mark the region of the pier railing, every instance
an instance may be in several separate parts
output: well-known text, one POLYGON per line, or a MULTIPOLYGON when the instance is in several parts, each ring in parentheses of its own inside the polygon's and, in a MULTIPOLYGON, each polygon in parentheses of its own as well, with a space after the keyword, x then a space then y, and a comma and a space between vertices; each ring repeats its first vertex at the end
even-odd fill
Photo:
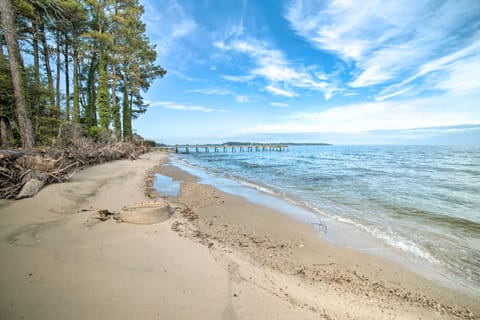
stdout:
POLYGON ((272 144, 261 144, 239 145, 230 145, 226 144, 220 145, 201 145, 197 144, 193 145, 185 144, 187 145, 178 145, 178 144, 172 147, 158 147, 154 148, 155 150, 167 152, 183 153, 187 154, 192 153, 207 152, 205 153, 214 152, 233 152, 231 153, 240 152, 255 152, 278 151, 288 151, 288 145, 272 144))

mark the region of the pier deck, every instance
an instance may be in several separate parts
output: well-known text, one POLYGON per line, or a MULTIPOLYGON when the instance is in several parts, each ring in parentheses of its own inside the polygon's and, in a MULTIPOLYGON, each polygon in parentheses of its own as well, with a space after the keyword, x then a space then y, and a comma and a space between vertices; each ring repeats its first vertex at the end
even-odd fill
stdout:
POLYGON ((279 151, 288 151, 288 145, 270 144, 261 144, 239 145, 230 145, 226 144, 222 145, 201 145, 197 144, 193 145, 185 144, 187 145, 178 145, 173 146, 165 147, 155 147, 154 150, 166 152, 172 152, 186 154, 203 152, 207 153, 212 152, 229 152, 233 153, 238 152, 256 152, 279 151))

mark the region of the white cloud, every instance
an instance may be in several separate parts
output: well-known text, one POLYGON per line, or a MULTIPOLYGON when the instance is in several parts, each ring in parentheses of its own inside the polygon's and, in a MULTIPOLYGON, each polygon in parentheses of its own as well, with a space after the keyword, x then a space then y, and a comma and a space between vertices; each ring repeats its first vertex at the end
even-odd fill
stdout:
MULTIPOLYGON (((474 89, 480 89, 480 54, 474 58, 461 61, 451 64, 448 69, 449 73, 448 77, 441 80, 436 84, 436 88, 453 91, 460 91, 474 89)), ((477 100, 480 106, 480 93, 479 91, 477 100)))
POLYGON ((237 134, 264 133, 352 133, 379 130, 401 130, 417 128, 463 125, 467 124, 480 124, 480 109, 477 104, 480 99, 479 93, 465 92, 457 95, 452 94, 420 99, 412 99, 399 102, 385 101, 345 105, 332 108, 318 112, 301 112, 292 114, 281 121, 277 120, 274 124, 266 123, 257 125, 253 127, 243 129, 237 134), (444 106, 455 105, 453 109, 444 106))
POLYGON ((253 74, 258 75, 264 77, 273 82, 286 82, 298 80, 301 80, 302 76, 306 76, 307 75, 302 75, 292 68, 281 64, 266 64, 261 67, 253 70, 252 71, 253 74))
POLYGON ((171 37, 176 38, 180 38, 187 35, 191 32, 195 30, 196 26, 195 20, 191 19, 182 19, 184 20, 180 20, 178 24, 174 26, 173 33, 172 31, 171 37))
POLYGON ((377 97, 377 100, 383 100, 408 91, 412 88, 405 86, 422 77, 429 82, 429 87, 445 90, 464 90, 480 88, 479 80, 480 78, 480 38, 464 49, 456 51, 453 53, 428 62, 420 66, 418 72, 399 83, 390 86, 382 90, 377 97), (438 72, 442 72, 442 77, 438 76, 438 72))
POLYGON ((193 105, 174 102, 168 101, 158 101, 156 102, 150 103, 151 108, 152 107, 161 107, 165 109, 177 110, 186 111, 190 111, 209 112, 213 112, 217 110, 210 108, 202 106, 193 105))
POLYGON ((187 90, 184 92, 193 93, 200 93, 208 95, 228 95, 232 93, 228 90, 222 89, 194 89, 192 90, 187 90))
POLYGON ((264 88, 271 93, 277 95, 291 98, 297 95, 294 92, 278 88, 271 85, 267 86, 264 88))
POLYGON ((302 66, 294 66, 287 60, 281 51, 270 48, 266 42, 251 39, 247 40, 240 40, 236 39, 228 43, 221 41, 214 42, 214 46, 219 49, 226 51, 231 51, 244 54, 251 58, 256 67, 252 68, 249 74, 244 76, 224 76, 225 79, 238 82, 249 81, 255 78, 265 79, 268 84, 266 88, 271 93, 290 97, 297 96, 293 92, 278 88, 278 86, 298 88, 323 92, 326 101, 336 92, 340 90, 333 83, 328 81, 328 76, 323 73, 317 72, 312 68, 308 69, 302 66))
POLYGON ((161 7, 157 2, 150 0, 144 0, 145 10, 143 19, 148 26, 147 32, 152 40, 157 46, 156 49, 159 57, 166 57, 173 51, 179 52, 183 47, 182 42, 183 39, 193 34, 198 28, 198 24, 190 13, 175 0, 166 0, 161 2, 161 7))
MULTIPOLYGON (((367 1, 333 1, 297 0, 290 3, 285 14, 294 31, 318 48, 335 53, 354 68, 349 86, 354 87, 364 87, 376 85, 397 83, 380 94, 384 98, 406 92, 404 86, 419 78, 440 70, 447 70, 444 75, 447 79, 453 75, 454 70, 446 67, 454 61, 467 58, 473 54, 479 56, 478 45, 471 49, 471 44, 478 41, 480 24, 480 1, 474 0, 457 1, 449 0, 440 2, 432 0, 417 0, 414 5, 408 0, 386 1, 377 0, 367 1)), ((438 75, 428 80, 445 84, 442 77, 438 75)), ((450 90, 450 85, 439 85, 436 87, 450 90)))
POLYGON ((184 73, 178 70, 173 69, 169 68, 168 70, 168 74, 171 75, 173 75, 179 78, 187 81, 192 82, 198 81, 198 80, 188 76, 184 73))
POLYGON ((236 95, 235 97, 235 101, 239 103, 248 103, 253 102, 255 101, 250 98, 244 95, 236 95))
POLYGON ((237 82, 247 82, 252 80, 256 77, 254 75, 236 76, 229 75, 225 75, 222 77, 226 80, 237 82))
POLYGON ((412 89, 411 87, 405 87, 407 88, 403 88, 396 91, 391 91, 390 89, 388 94, 386 90, 382 90, 381 94, 375 97, 377 101, 381 101, 397 96, 401 95, 412 89))
POLYGON ((289 106, 289 104, 288 103, 276 102, 270 102, 270 106, 275 107, 279 107, 284 108, 289 106))
POLYGON ((184 92, 193 93, 199 93, 209 95, 222 95, 220 96, 227 95, 232 95, 237 103, 248 103, 256 101, 254 100, 249 97, 245 95, 237 95, 230 91, 231 90, 221 89, 194 89, 192 90, 187 90, 184 92))

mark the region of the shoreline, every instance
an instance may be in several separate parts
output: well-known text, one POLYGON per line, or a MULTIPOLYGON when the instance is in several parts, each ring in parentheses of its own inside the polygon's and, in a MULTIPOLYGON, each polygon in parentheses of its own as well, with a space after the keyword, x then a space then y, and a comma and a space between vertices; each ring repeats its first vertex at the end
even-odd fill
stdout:
POLYGON ((401 266, 431 282, 439 282, 441 286, 446 287, 470 296, 479 296, 480 292, 478 288, 474 288, 471 283, 465 283, 465 279, 457 278, 453 275, 445 272, 449 271, 442 269, 431 261, 426 261, 410 253, 404 252, 397 248, 391 246, 359 227, 335 218, 335 216, 318 209, 308 206, 296 200, 275 192, 268 187, 238 180, 230 177, 221 177, 214 175, 203 168, 193 166, 177 157, 170 158, 170 164, 198 178, 199 182, 213 187, 229 194, 243 197, 248 201, 268 208, 291 217, 300 222, 309 225, 314 225, 320 238, 336 246, 375 256, 401 266))
MULTIPOLYGON (((319 237, 314 227, 310 226, 291 216, 279 212, 271 207, 249 202, 241 196, 233 195, 222 192, 207 184, 197 185, 198 179, 174 165, 167 164, 160 168, 159 173, 172 178, 177 181, 181 181, 183 186, 186 182, 196 184, 199 189, 210 189, 228 199, 236 199, 231 201, 236 204, 225 204, 222 199, 222 205, 212 204, 211 206, 225 206, 229 208, 239 206, 238 201, 249 207, 255 207, 251 210, 242 210, 246 212, 258 212, 254 216, 246 219, 259 219, 262 214, 272 214, 270 222, 276 223, 280 220, 286 220, 285 224, 296 225, 294 234, 302 239, 309 236, 311 256, 307 257, 307 261, 314 260, 322 260, 323 251, 335 252, 327 257, 337 256, 332 260, 342 260, 343 267, 355 265, 356 269, 347 267, 339 273, 341 277, 345 276, 344 272, 355 277, 346 276, 345 282, 350 284, 356 281, 351 278, 361 279, 360 284, 356 284, 364 290, 368 286, 365 282, 373 281, 373 287, 378 286, 385 290, 384 283, 380 284, 375 280, 366 280, 370 277, 379 278, 395 286, 388 289, 389 294, 393 293, 401 298, 407 297, 409 303, 431 304, 430 298, 421 295, 426 292, 437 294, 440 300, 446 299, 468 304, 473 307, 476 305, 474 295, 469 292, 460 291, 437 284, 393 261, 367 253, 341 247, 319 237), (379 270, 371 271, 371 266, 377 266, 379 270), (364 260, 363 266, 357 263, 364 260)), ((307 266, 279 268, 279 267, 288 265, 289 260, 304 260, 304 256, 296 256, 285 260, 280 263, 276 260, 262 258, 264 266, 279 270, 283 273, 300 275, 315 281, 329 282, 321 277, 317 278, 319 269, 314 268, 307 271, 307 266)), ((237 244, 229 243, 241 249, 251 247, 244 243, 241 236, 237 244)), ((213 221, 207 219, 200 230, 208 230, 213 221)), ((219 238, 215 234, 220 231, 215 230, 210 236, 208 231, 203 231, 208 237, 219 238)), ((193 196, 181 195, 177 197, 184 201, 193 196)), ((271 239, 276 237, 275 233, 280 230, 275 230, 267 236, 271 239)), ((313 264, 316 265, 336 264, 336 262, 324 262, 313 264)), ((250 252, 248 256, 259 259, 256 252, 250 252)), ((235 225, 242 225, 243 221, 236 219, 235 225)), ((233 232, 233 234, 241 234, 244 230, 233 232)), ((202 212, 207 216, 211 217, 212 213, 202 212)), ((265 234, 265 230, 261 230, 260 234, 265 234)), ((243 233, 244 238, 250 237, 243 233)), ((248 227, 251 222, 245 223, 248 227)), ((307 245, 303 244, 302 249, 307 245)), ((182 189, 182 193, 187 192, 182 189)))
POLYGON ((129 319, 133 318, 150 319, 381 319, 474 319, 480 310, 474 299, 431 283, 398 266, 369 255, 338 247, 317 237, 314 228, 269 208, 251 203, 240 197, 227 194, 207 185, 198 184, 196 178, 168 164, 167 154, 149 153, 134 161, 122 160, 91 167, 81 171, 69 182, 47 186, 34 198, 13 202, 0 202, 0 255, 3 271, 0 275, 0 318, 12 319, 21 318, 49 319, 53 317, 75 319, 129 319), (181 182, 181 194, 177 197, 155 196, 169 202, 175 211, 170 218, 162 223, 143 225, 98 220, 98 210, 119 211, 122 207, 152 201, 147 195, 156 196, 151 186, 155 171, 181 182))

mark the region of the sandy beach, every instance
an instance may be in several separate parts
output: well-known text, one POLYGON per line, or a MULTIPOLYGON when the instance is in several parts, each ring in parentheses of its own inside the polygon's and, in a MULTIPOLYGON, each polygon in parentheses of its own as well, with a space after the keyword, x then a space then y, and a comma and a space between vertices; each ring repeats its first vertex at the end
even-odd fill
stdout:
POLYGON ((477 319, 480 314, 478 298, 432 283, 394 263, 372 256, 338 247, 319 238, 312 227, 266 207, 250 203, 243 198, 226 194, 208 185, 198 184, 196 178, 168 164, 168 155, 164 153, 148 153, 134 161, 122 160, 87 168, 65 183, 46 186, 35 198, 0 202, 0 258, 2 271, 0 275, 0 319, 477 319), (122 208, 155 201, 170 204, 172 216, 163 222, 148 224, 127 223, 113 218, 101 220, 100 209, 116 215, 122 208), (152 176, 157 171, 182 183, 179 197, 162 197, 151 189, 152 176))

